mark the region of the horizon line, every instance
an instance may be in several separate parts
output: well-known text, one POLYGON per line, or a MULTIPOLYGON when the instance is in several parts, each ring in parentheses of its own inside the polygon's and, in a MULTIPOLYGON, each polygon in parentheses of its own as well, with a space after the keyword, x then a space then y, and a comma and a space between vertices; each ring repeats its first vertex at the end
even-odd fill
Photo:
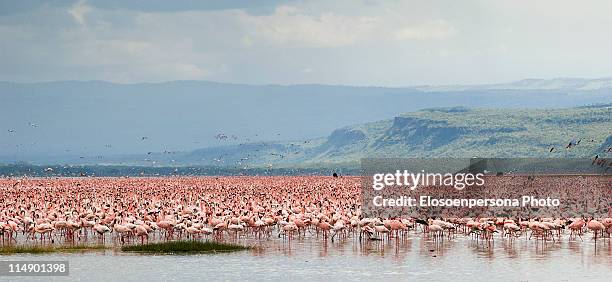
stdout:
POLYGON ((576 80, 589 81, 608 80, 612 80, 612 76, 606 77, 587 78, 583 77, 564 77, 542 78, 525 78, 516 80, 501 82, 496 82, 477 84, 418 84, 402 86, 361 85, 337 84, 313 83, 298 83, 292 84, 270 83, 245 83, 237 82, 205 80, 185 79, 153 81, 121 82, 94 79, 88 80, 52 80, 30 81, 14 81, 0 80, 0 83, 25 85, 46 84, 67 82, 78 83, 102 83, 118 85, 148 85, 163 84, 179 82, 193 82, 240 86, 273 87, 289 87, 312 86, 337 87, 370 88, 382 88, 397 89, 410 88, 414 89, 432 87, 468 87, 491 86, 512 84, 521 82, 534 81, 576 80))

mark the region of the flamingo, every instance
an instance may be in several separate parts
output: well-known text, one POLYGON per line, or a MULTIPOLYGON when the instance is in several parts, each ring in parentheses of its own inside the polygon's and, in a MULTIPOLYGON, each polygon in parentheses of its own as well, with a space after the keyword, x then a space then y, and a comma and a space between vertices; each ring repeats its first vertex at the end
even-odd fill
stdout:
POLYGON ((587 224, 587 228, 592 231, 593 231, 594 235, 594 239, 596 242, 598 233, 603 231, 606 229, 604 225, 600 222, 594 219, 591 219, 587 224))
POLYGON ((111 230, 108 226, 99 224, 95 224, 92 228, 100 237, 103 242, 104 242, 104 234, 107 233, 111 232, 111 230))

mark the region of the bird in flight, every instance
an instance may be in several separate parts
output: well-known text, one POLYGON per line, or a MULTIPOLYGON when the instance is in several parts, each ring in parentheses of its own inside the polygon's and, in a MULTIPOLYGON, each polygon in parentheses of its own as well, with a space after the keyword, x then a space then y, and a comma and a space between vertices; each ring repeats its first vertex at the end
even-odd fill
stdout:
POLYGON ((270 155, 277 156, 281 157, 282 158, 286 157, 282 154, 272 153, 270 153, 270 155))
POLYGON ((228 136, 226 134, 220 133, 216 135, 215 134, 215 138, 218 140, 224 140, 228 139, 228 136))
POLYGON ((572 140, 571 140, 565 148, 568 149, 572 147, 572 146, 576 146, 580 143, 581 139, 577 141, 574 139, 572 140))

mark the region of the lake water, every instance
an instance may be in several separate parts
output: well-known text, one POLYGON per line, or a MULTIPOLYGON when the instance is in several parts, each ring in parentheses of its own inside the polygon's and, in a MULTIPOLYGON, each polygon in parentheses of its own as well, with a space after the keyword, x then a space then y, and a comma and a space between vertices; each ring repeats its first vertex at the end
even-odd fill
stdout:
POLYGON ((595 244, 588 234, 583 241, 570 241, 566 238, 556 243, 549 242, 545 243, 520 238, 510 241, 498 238, 491 244, 476 241, 459 235, 456 239, 439 241, 424 238, 412 232, 407 240, 371 241, 363 243, 351 238, 333 242, 313 238, 285 240, 274 237, 266 240, 238 242, 258 246, 252 250, 230 253, 187 255, 134 255, 112 250, 81 253, 66 253, 47 255, 22 255, 0 256, 0 260, 68 260, 70 264, 70 275, 66 277, 0 277, 0 280, 14 280, 61 281, 66 280, 109 281, 174 280, 178 281, 193 280, 290 280, 294 281, 313 280, 362 280, 383 279, 387 280, 482 281, 612 281, 612 251, 610 239, 601 239, 595 244))

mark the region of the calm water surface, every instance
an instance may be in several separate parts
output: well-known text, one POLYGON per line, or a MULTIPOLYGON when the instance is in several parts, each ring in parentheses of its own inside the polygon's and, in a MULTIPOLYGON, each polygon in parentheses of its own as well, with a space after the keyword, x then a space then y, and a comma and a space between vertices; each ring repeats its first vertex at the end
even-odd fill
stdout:
POLYGON ((112 250, 81 253, 66 253, 47 255, 22 255, 0 256, 0 260, 70 260, 70 277, 0 277, 0 280, 22 281, 27 280, 49 281, 78 280, 94 281, 199 280, 291 280, 295 281, 314 280, 370 280, 375 279, 420 281, 424 279, 436 281, 483 281, 487 280, 516 281, 612 281, 612 249, 609 239, 598 240, 597 245, 592 240, 570 242, 566 237, 562 242, 544 244, 519 238, 512 242, 498 238, 490 245, 463 237, 437 242, 414 235, 403 241, 392 240, 388 242, 373 241, 362 243, 350 238, 340 241, 326 243, 312 238, 287 241, 273 237, 268 240, 241 242, 259 247, 252 250, 231 253, 190 255, 131 255, 112 250))

